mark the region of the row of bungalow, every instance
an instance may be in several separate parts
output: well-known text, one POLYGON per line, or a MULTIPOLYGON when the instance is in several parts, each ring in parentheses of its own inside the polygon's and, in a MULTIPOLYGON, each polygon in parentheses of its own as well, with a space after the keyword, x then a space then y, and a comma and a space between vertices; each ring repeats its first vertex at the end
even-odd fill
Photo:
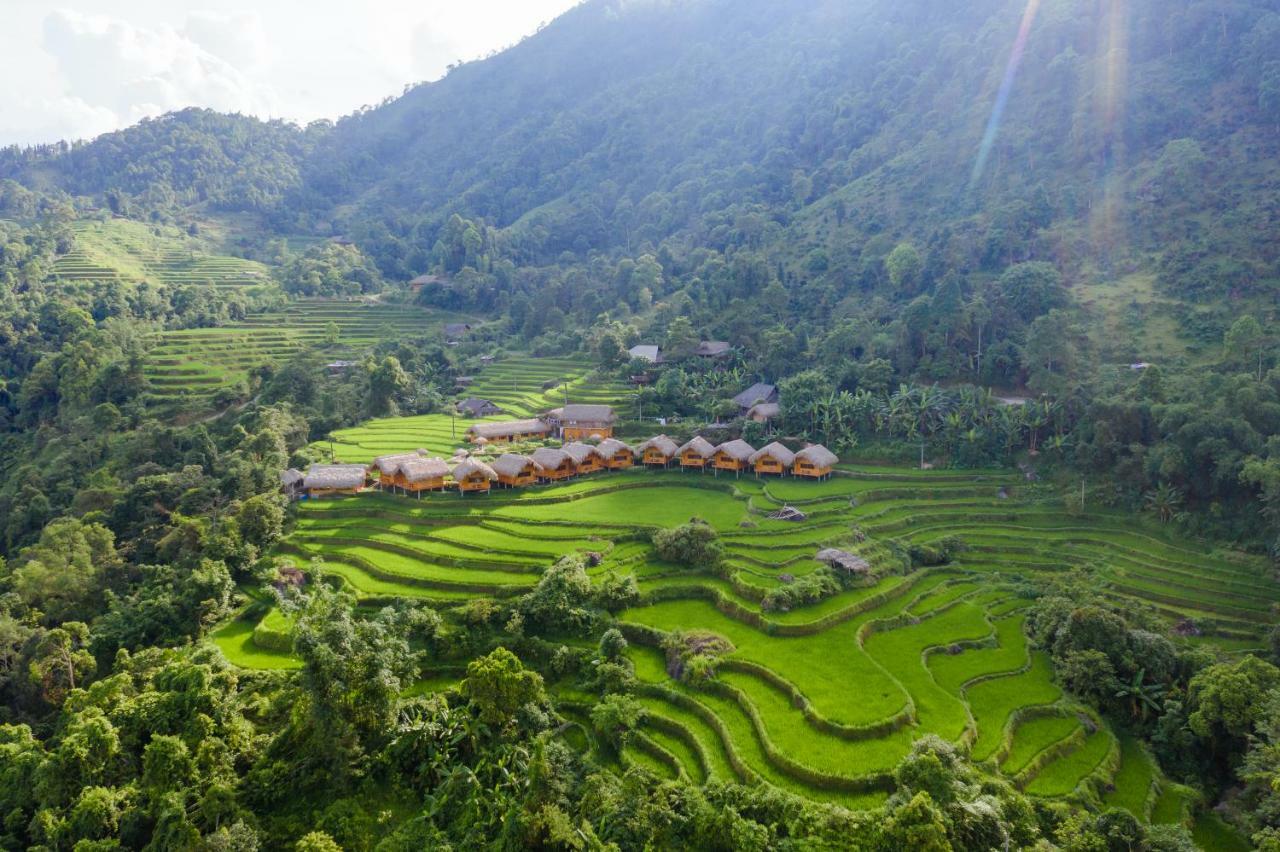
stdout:
POLYGON ((280 478, 287 493, 315 498, 354 494, 364 488, 369 477, 380 489, 416 495, 453 488, 462 493, 487 493, 495 485, 516 488, 559 481, 604 470, 624 470, 639 463, 651 468, 679 466, 682 470, 752 472, 758 475, 791 475, 819 480, 830 476, 838 457, 822 445, 811 445, 794 452, 776 441, 758 450, 739 438, 716 446, 699 435, 681 446, 663 434, 634 447, 612 437, 593 445, 574 440, 559 448, 542 447, 527 455, 507 453, 490 462, 460 456, 450 461, 427 457, 425 451, 380 456, 368 467, 356 464, 314 464, 304 473, 288 470, 280 478))

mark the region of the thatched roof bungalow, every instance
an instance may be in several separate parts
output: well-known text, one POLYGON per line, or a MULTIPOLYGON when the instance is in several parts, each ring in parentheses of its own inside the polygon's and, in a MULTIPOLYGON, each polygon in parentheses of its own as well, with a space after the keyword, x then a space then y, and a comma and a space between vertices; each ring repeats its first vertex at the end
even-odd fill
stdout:
POLYGON ((779 442, 772 442, 754 453, 749 460, 757 475, 764 474, 782 475, 790 471, 795 463, 795 453, 790 450, 779 442))
POLYGON ((612 437, 617 418, 611 406, 598 404, 571 404, 550 411, 543 418, 559 438, 565 441, 576 441, 592 438, 602 439, 612 437))
POLYGON ((314 464, 309 467, 303 481, 303 489, 311 499, 316 499, 327 496, 356 494, 364 487, 367 471, 365 465, 351 464, 314 464))
POLYGON ((396 485, 406 491, 420 495, 424 491, 444 490, 445 486, 445 477, 450 474, 450 466, 441 458, 415 458, 400 462, 395 479, 396 485))
POLYGON ((375 458, 369 468, 370 473, 376 476, 381 487, 392 487, 398 484, 396 477, 401 463, 420 459, 426 455, 426 451, 421 449, 410 453, 399 453, 380 456, 375 458))
POLYGON ((767 423, 777 418, 780 414, 780 404, 775 402, 773 403, 760 403, 753 406, 746 414, 746 419, 759 423, 767 423))
POLYGON ((736 439, 717 446, 711 458, 712 467, 717 471, 722 470, 732 471, 739 474, 749 466, 751 456, 755 453, 755 449, 742 439, 736 439))
POLYGON ((679 448, 677 452, 678 461, 682 468, 691 468, 703 469, 714 454, 716 449, 711 443, 701 436, 695 436, 694 438, 679 448))
POLYGON ((678 453, 679 447, 675 441, 664 435, 659 435, 643 442, 636 448, 641 457, 644 464, 648 466, 661 466, 666 467, 678 453))
POLYGON ((490 490, 492 482, 498 479, 497 473, 487 464, 476 459, 469 458, 463 461, 453 469, 453 477, 461 493, 482 492, 486 493, 490 490))
POLYGON ((795 475, 811 478, 824 478, 829 476, 838 460, 837 455, 818 443, 806 447, 797 453, 793 464, 792 471, 795 475))
POLYGON ((280 472, 279 479, 282 493, 291 498, 296 498, 302 491, 302 486, 305 475, 300 471, 291 468, 280 472))
POLYGON ((506 453, 493 462, 491 466, 497 474, 499 483, 509 488, 526 487, 536 483, 538 479, 538 468, 533 459, 525 455, 506 453))
POLYGON ((562 447, 563 451, 572 458, 578 474, 587 474, 601 470, 604 466, 604 460, 599 453, 597 448, 581 442, 569 442, 562 447))
POLYGON ((516 421, 507 421, 491 423, 475 423, 466 430, 467 439, 473 443, 478 443, 483 438, 485 443, 510 443, 526 440, 546 438, 551 432, 551 427, 545 422, 539 419, 531 419, 516 421))
POLYGON ((537 467, 539 479, 543 481, 556 481, 566 479, 575 475, 577 470, 572 457, 563 450, 543 447, 536 450, 530 457, 537 467))
POLYGON ((615 470, 630 468, 634 464, 635 452, 629 445, 615 438, 608 438, 601 442, 596 449, 608 469, 615 470))
POLYGON ((694 355, 698 357, 710 359, 717 359, 725 357, 731 353, 731 345, 725 341, 719 341, 705 340, 700 342, 694 351, 694 355))

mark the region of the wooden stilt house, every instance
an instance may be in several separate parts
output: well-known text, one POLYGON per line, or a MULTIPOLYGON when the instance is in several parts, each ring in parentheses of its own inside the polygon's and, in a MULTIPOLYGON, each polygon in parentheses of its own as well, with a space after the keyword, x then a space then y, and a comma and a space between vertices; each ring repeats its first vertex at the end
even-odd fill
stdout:
POLYGON ((446 487, 445 479, 450 473, 449 465, 441 458, 414 458, 399 463, 395 483, 407 493, 412 493, 420 497, 422 492, 441 491, 446 487))
POLYGON ((562 449, 540 448, 533 453, 531 457, 538 469, 538 479, 545 482, 558 481, 567 479, 575 475, 577 471, 572 457, 562 449))
POLYGON ((667 467, 678 453, 679 447, 675 441, 664 435, 660 435, 641 443, 637 449, 643 464, 649 467, 667 467))
POLYGON ((820 479, 829 477, 839 458, 835 454, 822 445, 814 444, 808 446, 796 453, 792 469, 794 475, 810 478, 820 479))
POLYGON ((596 447, 580 442, 571 442, 566 444, 562 448, 573 460, 578 474, 590 474, 601 470, 605 468, 604 460, 597 451, 596 447))
POLYGON ((633 466, 635 459, 635 453, 632 448, 625 443, 615 438, 610 438, 601 442, 597 448, 597 452, 604 461, 605 467, 611 470, 627 469, 633 466))
POLYGON ((738 475, 750 467, 750 459, 755 452, 754 448, 744 440, 736 439, 722 444, 716 448, 711 458, 712 467, 717 473, 722 470, 731 471, 738 475))
POLYGON ((354 495, 364 487, 367 471, 365 465, 337 464, 314 464, 309 467, 303 481, 303 490, 309 498, 316 499, 331 496, 354 495))
POLYGON ((702 470, 707 466, 715 452, 715 447, 703 437, 697 436, 678 449, 677 458, 682 469, 692 468, 702 470))
POLYGON ((760 449, 751 456, 750 461, 757 476, 762 474, 783 475, 790 472, 795 462, 795 453, 780 443, 773 442, 760 449))
POLYGON ((536 483, 538 479, 538 469, 532 458, 524 455, 507 453, 503 455, 493 462, 491 466, 498 475, 498 482, 509 488, 527 487, 536 483))
POLYGON ((385 455, 375 458, 369 469, 370 474, 376 478, 381 489, 385 490, 403 486, 403 482, 399 477, 400 463, 418 460, 425 457, 426 453, 423 449, 410 453, 402 453, 385 455))
POLYGON ((492 482, 497 481, 497 473, 487 464, 476 459, 466 459, 453 469, 453 477, 461 494, 474 493, 489 493, 492 482))

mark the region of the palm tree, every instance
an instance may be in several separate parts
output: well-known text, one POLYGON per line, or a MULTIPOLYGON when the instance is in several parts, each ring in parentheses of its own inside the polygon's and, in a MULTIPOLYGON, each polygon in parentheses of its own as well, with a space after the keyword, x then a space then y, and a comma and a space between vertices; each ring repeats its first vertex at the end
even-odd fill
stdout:
POLYGON ((1166 483, 1161 483, 1156 488, 1145 495, 1144 502, 1148 509, 1155 512, 1162 523, 1167 523, 1177 517, 1183 500, 1183 496, 1179 489, 1166 483))
POLYGON ((1162 708, 1162 700, 1165 688, 1162 684, 1145 682, 1145 669, 1140 668, 1135 674, 1131 683, 1122 686, 1115 694, 1116 699, 1129 699, 1132 719, 1140 717, 1145 722, 1150 711, 1160 712, 1162 708))

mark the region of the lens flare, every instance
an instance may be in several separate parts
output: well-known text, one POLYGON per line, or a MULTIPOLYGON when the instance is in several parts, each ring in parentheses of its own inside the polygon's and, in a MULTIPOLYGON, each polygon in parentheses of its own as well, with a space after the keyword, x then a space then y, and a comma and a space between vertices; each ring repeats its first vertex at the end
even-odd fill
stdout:
POLYGON ((971 175, 971 186, 975 185, 980 178, 997 136, 1001 120, 1019 67, 1024 53, 1029 34, 1040 4, 1040 0, 1028 0, 1015 42, 988 122, 979 149, 978 156, 971 175))

